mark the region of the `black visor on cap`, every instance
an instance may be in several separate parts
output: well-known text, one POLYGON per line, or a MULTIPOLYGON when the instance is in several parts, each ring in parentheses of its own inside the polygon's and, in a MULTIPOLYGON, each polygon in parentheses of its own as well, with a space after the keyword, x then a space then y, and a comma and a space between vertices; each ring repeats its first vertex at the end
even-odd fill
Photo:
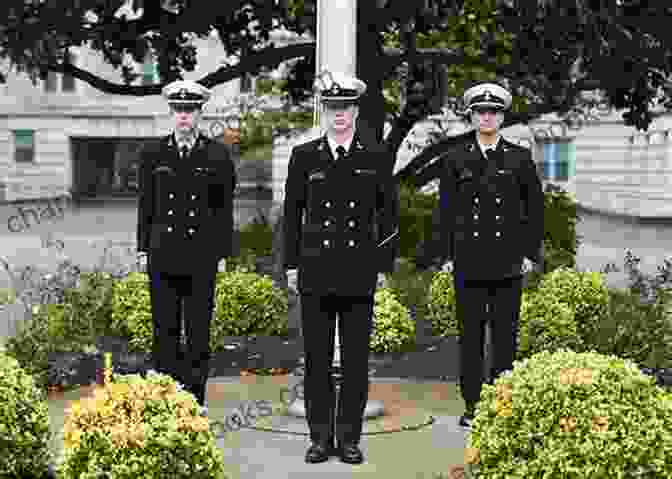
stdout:
POLYGON ((203 104, 200 103, 171 103, 170 106, 172 110, 179 112, 187 112, 191 111, 200 110, 203 104))
POLYGON ((503 111, 503 107, 501 106, 487 105, 477 105, 473 107, 472 106, 472 110, 477 113, 486 112, 499 112, 503 111))
POLYGON ((358 104, 358 100, 331 100, 323 99, 323 103, 325 106, 325 108, 332 109, 346 109, 354 105, 358 104))

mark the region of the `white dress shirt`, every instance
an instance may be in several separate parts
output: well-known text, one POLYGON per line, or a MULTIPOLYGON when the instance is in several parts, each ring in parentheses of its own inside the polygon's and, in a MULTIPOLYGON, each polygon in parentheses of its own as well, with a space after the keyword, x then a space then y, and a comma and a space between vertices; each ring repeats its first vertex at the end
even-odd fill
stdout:
POLYGON ((500 142, 501 136, 502 135, 498 135, 495 142, 491 145, 487 145, 483 144, 477 139, 478 144, 482 152, 484 157, 487 158, 486 152, 489 150, 495 150, 500 142))
POLYGON ((327 139, 334 159, 337 160, 338 158, 338 154, 335 149, 339 146, 343 146, 345 148, 346 152, 348 152, 352 143, 354 136, 354 135, 347 140, 344 144, 340 145, 332 138, 327 135, 327 139))
POLYGON ((194 145, 195 145, 196 139, 195 135, 190 135, 186 138, 182 138, 175 135, 175 143, 181 156, 183 147, 186 146, 189 152, 193 149, 194 145))

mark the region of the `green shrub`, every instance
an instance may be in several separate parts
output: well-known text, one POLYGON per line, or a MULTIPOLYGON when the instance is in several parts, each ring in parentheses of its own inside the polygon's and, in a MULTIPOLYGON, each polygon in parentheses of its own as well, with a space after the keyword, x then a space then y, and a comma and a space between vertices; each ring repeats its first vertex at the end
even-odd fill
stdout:
POLYGON ((252 111, 243 115, 241 119, 241 129, 240 150, 242 154, 255 147, 272 144, 274 131, 279 131, 284 132, 289 130, 305 128, 311 128, 313 117, 312 111, 299 111, 295 112, 275 111, 252 111))
POLYGON ((112 318, 112 308, 113 290, 115 281, 111 274, 103 272, 84 272, 80 275, 77 287, 65 290, 63 294, 64 298, 64 318, 62 335, 75 336, 89 339, 92 343, 99 336, 107 333, 110 327, 112 318))
POLYGON ((437 272, 433 277, 429 290, 428 318, 432 326, 432 334, 435 336, 448 336, 461 335, 463 330, 456 312, 456 301, 454 279, 452 273, 446 272, 437 272))
POLYGON ((45 394, 37 386, 34 379, 28 371, 23 370, 18 361, 0 351, 0 477, 4 478, 45 477, 50 463, 53 459, 49 447, 51 437, 49 412, 45 394))
POLYGON ((580 218, 578 214, 576 201, 563 189, 551 184, 547 184, 544 194, 544 248, 545 252, 544 267, 544 272, 547 273, 563 266, 572 268, 576 266, 576 254, 582 238, 576 233, 576 226, 580 218))
POLYGON ((397 299, 394 293, 387 288, 379 288, 376 292, 374 298, 374 323, 370 341, 370 350, 377 353, 388 352, 397 352, 405 349, 414 343, 415 337, 415 324, 408 311, 397 299))
POLYGON ((524 361, 515 363, 514 368, 496 379, 495 385, 483 385, 473 429, 468 438, 464 459, 473 478, 612 478, 621 477, 672 478, 672 396, 656 385, 653 378, 645 376, 632 362, 612 356, 566 351, 542 352, 524 361))
POLYGON ((241 271, 234 271, 218 274, 216 297, 217 319, 211 332, 211 336, 215 342, 211 342, 211 347, 217 346, 221 349, 221 342, 224 336, 286 336, 288 332, 288 303, 286 294, 280 289, 275 286, 269 277, 241 271))
POLYGON ((560 349, 569 349, 576 350, 581 347, 581 341, 577 331, 577 326, 573 309, 560 298, 539 292, 530 292, 524 291, 521 296, 521 308, 518 331, 518 345, 516 355, 516 359, 523 359, 544 351, 554 352, 560 349))
POLYGON ((431 236, 433 226, 432 221, 432 215, 434 210, 438 205, 438 193, 434 193, 430 194, 422 193, 406 183, 402 183, 399 187, 399 228, 401 233, 399 240, 399 257, 417 258, 418 250, 419 245, 428 240, 431 236))
POLYGON ((199 415, 199 408, 193 396, 179 387, 169 376, 151 373, 145 378, 135 375, 109 377, 111 371, 107 370, 104 386, 96 389, 93 397, 75 401, 71 406, 66 417, 63 430, 64 446, 64 459, 57 469, 62 479, 73 479, 99 477, 101 473, 108 479, 157 478, 162 477, 181 478, 226 479, 223 454, 216 441, 207 419, 199 415))
POLYGON ((66 316, 65 306, 61 304, 54 304, 35 307, 32 318, 24 322, 16 335, 7 339, 5 346, 5 352, 20 363, 22 368, 35 379, 36 384, 40 387, 46 389, 50 384, 50 374, 49 360, 51 355, 55 353, 76 352, 84 352, 93 347, 90 336, 84 333, 80 334, 72 334, 66 316))
POLYGON ((0 289, 0 305, 7 304, 13 304, 16 300, 16 294, 13 289, 9 288, 2 288, 4 289, 0 289))
POLYGON ((603 316, 607 314, 609 302, 609 291, 605 284, 603 274, 596 272, 579 272, 563 266, 545 275, 539 285, 538 293, 546 297, 555 298, 569 306, 573 313, 579 336, 584 344, 588 345, 595 336, 597 326, 603 316))
POLYGON ((634 361, 642 366, 656 369, 661 368, 672 368, 672 317, 669 313, 669 303, 664 296, 660 296, 654 303, 643 303, 639 294, 634 292, 613 290, 610 294, 609 312, 603 316, 597 325, 589 344, 597 351, 604 354, 611 354, 634 361))
MULTIPOLYGON (((287 314, 288 308, 286 295, 278 288, 274 287, 271 279, 254 273, 236 270, 217 274, 215 297, 215 311, 210 327, 210 347, 213 352, 222 350, 224 336, 252 336, 259 335, 284 336, 288 334, 287 314)), ((112 330, 115 334, 129 339, 129 350, 137 352, 150 352, 153 339, 153 328, 148 278, 145 273, 134 273, 116 283, 113 302, 112 330)))
POLYGON ((260 211, 253 221, 243 226, 239 234, 240 238, 241 252, 245 250, 253 252, 257 256, 269 256, 272 254, 273 240, 273 233, 272 226, 266 216, 260 211))
POLYGON ((116 281, 113 288, 111 332, 114 336, 128 338, 129 351, 140 352, 150 352, 153 340, 153 329, 149 281, 147 273, 133 272, 123 279, 116 281))
POLYGON ((386 285, 394 294, 397 299, 410 311, 415 310, 415 314, 417 319, 426 317, 428 308, 429 296, 429 290, 434 274, 432 271, 417 271, 412 260, 405 258, 401 258, 397 260, 397 265, 395 271, 391 274, 386 274, 386 285))

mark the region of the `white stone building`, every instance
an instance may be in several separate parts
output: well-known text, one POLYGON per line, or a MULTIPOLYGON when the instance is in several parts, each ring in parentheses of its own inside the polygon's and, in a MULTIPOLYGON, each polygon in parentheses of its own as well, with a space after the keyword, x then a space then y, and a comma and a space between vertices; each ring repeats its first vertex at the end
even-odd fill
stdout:
MULTIPOLYGON (((0 202, 53 197, 71 193, 75 196, 103 195, 132 192, 138 147, 145 141, 166 134, 171 126, 168 107, 160 96, 134 97, 104 93, 81 81, 59 74, 50 74, 47 80, 33 84, 27 75, 9 72, 6 84, 0 84, 0 202)), ((208 132, 214 120, 222 121, 242 93, 254 92, 255 79, 248 77, 214 87, 212 99, 206 106, 201 127, 208 132)), ((224 51, 215 32, 211 37, 194 40, 198 57, 196 71, 185 73, 185 79, 196 80, 216 70, 224 61, 224 51)), ((110 81, 122 83, 121 73, 103 61, 103 56, 85 47, 73 50, 73 63, 110 81)), ((135 84, 150 83, 157 81, 155 64, 150 59, 143 65, 136 66, 142 74, 135 84)), ((302 40, 285 31, 276 31, 272 38, 278 46, 302 40)), ((9 69, 6 63, 0 66, 5 72, 9 69)))
MULTIPOLYGON (((544 181, 559 184, 575 196, 580 205, 590 209, 611 213, 650 218, 672 217, 672 114, 657 117, 646 133, 640 133, 634 127, 625 127, 620 113, 613 113, 574 131, 563 128, 555 115, 546 115, 528 127, 520 125, 507 128, 501 133, 507 138, 532 149, 534 159, 544 181)), ((274 202, 277 210, 283 199, 288 158, 294 144, 310 140, 321 134, 317 129, 290 139, 282 137, 275 139, 273 160, 274 202)), ((415 126, 400 148, 395 166, 395 172, 404 167, 418 153, 419 149, 427 140, 427 131, 433 127, 430 120, 415 126)), ((469 128, 455 117, 448 115, 442 118, 445 127, 451 134, 460 134, 469 128)), ((436 191, 438 184, 435 180, 424 191, 436 191)))

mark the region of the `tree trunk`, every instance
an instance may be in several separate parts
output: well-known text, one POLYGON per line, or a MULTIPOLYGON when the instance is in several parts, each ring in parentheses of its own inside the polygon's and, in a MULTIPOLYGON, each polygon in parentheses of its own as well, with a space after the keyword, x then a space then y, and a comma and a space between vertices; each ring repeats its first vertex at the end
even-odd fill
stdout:
POLYGON ((381 144, 383 138, 383 130, 385 121, 384 98, 382 93, 383 81, 380 71, 380 60, 383 56, 383 49, 382 36, 373 22, 376 18, 377 8, 375 2, 357 1, 357 44, 356 48, 357 56, 356 64, 357 76, 367 84, 367 90, 361 99, 358 123, 358 128, 363 135, 370 140, 381 144))

